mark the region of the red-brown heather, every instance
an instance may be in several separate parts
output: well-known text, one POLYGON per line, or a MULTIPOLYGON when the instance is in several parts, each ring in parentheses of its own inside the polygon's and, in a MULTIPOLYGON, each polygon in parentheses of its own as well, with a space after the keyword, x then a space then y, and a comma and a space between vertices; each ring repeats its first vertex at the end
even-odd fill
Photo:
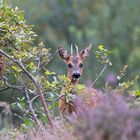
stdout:
MULTIPOLYGON (((85 88, 81 91, 77 93, 75 93, 75 88, 77 85, 79 81, 79 78, 82 76, 83 72, 83 63, 86 57, 87 55, 88 57, 89 52, 91 49, 91 45, 88 46, 79 53, 78 51, 78 47, 75 45, 76 50, 76 54, 73 54, 73 47, 71 44, 71 53, 70 53, 61 46, 59 45, 57 46, 58 52, 60 56, 65 62, 67 66, 68 70, 67 76, 70 80, 71 88, 70 94, 71 92, 75 97, 73 100, 69 101, 67 101, 65 96, 62 96, 59 100, 59 108, 60 112, 64 115, 69 115, 78 111, 76 110, 82 109, 81 105, 79 106, 78 107, 78 103, 80 100, 80 105, 82 101, 83 106, 84 105, 88 108, 92 108, 99 102, 99 98, 97 90, 96 90, 92 88, 85 87, 87 88, 85 88)), ((63 87, 61 93, 62 95, 65 94, 66 87, 67 86, 63 87)))

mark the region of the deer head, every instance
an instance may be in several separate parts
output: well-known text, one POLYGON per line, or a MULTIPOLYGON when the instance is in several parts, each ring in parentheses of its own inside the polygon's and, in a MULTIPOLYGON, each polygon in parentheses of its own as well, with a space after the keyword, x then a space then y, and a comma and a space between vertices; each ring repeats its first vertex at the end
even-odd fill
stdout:
POLYGON ((75 45, 76 50, 76 54, 74 56, 73 51, 73 47, 71 44, 71 53, 70 53, 61 46, 57 46, 60 57, 64 60, 67 65, 68 69, 68 78, 70 78, 70 79, 72 83, 72 84, 76 84, 81 75, 82 75, 83 71, 83 62, 86 56, 88 56, 88 54, 91 48, 91 45, 88 46, 83 50, 79 53, 78 51, 78 47, 75 45))

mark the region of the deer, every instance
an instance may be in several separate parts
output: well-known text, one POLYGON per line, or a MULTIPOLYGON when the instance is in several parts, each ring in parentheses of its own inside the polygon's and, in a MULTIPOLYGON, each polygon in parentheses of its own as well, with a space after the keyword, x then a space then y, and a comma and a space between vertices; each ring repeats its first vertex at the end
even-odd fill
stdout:
MULTIPOLYGON (((79 78, 82 76, 83 72, 83 63, 85 59, 88 55, 90 50, 91 50, 91 45, 88 46, 79 53, 78 51, 78 47, 75 45, 76 50, 76 54, 73 54, 73 47, 71 44, 71 53, 70 53, 65 49, 62 46, 58 45, 57 48, 59 55, 64 61, 66 63, 68 71, 67 76, 68 79, 70 79, 70 83, 72 87, 71 88, 71 93, 75 95, 76 96, 75 100, 67 101, 65 96, 60 96, 59 101, 59 110, 62 115, 70 115, 77 112, 78 106, 76 102, 77 102, 77 99, 82 97, 83 101, 84 99, 84 103, 88 109, 93 108, 99 102, 99 98, 97 93, 98 93, 96 89, 90 88, 84 88, 86 89, 78 94, 75 94, 74 90, 76 86, 79 82, 79 78)), ((64 95, 66 88, 66 86, 64 86, 61 91, 61 95, 64 95)))

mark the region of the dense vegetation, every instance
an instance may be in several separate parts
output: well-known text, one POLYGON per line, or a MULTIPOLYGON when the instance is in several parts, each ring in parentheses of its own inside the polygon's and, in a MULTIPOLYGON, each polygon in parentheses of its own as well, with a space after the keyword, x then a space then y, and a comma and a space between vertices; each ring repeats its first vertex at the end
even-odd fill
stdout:
MULTIPOLYGON (((140 135, 140 125, 139 100, 140 92, 138 86, 138 80, 139 76, 137 73, 139 69, 138 60, 139 56, 138 51, 138 37, 140 33, 139 23, 139 19, 135 18, 138 14, 139 9, 137 9, 139 2, 138 0, 131 2, 110 0, 106 3, 102 1, 96 1, 91 5, 92 1, 82 1, 79 3, 75 1, 46 1, 30 0, 28 4, 27 0, 22 2, 25 10, 30 4, 38 6, 42 3, 43 9, 39 11, 33 6, 25 12, 27 18, 30 23, 32 20, 35 26, 29 25, 24 17, 24 11, 20 11, 18 7, 10 6, 1 1, 0 10, 0 96, 0 139, 75 139, 117 140, 118 138, 122 139, 138 140, 140 135), (101 103, 94 109, 89 112, 83 105, 79 103, 83 111, 79 111, 76 118, 72 118, 68 122, 62 119, 58 110, 58 101, 61 89, 65 84, 70 84, 70 80, 65 75, 56 74, 59 72, 63 74, 64 64, 60 68, 60 64, 54 56, 56 53, 56 48, 51 47, 59 43, 67 47, 73 42, 80 45, 91 42, 96 46, 85 64, 85 78, 89 81, 94 79, 87 79, 93 76, 100 76, 97 81, 89 82, 89 85, 97 84, 99 89, 102 90, 101 103), (103 73, 99 74, 99 68, 102 72, 107 71, 105 80, 100 79, 103 73), (92 68, 93 57, 97 65, 92 68), (128 22, 124 18, 127 14, 130 16, 128 22), (137 10, 126 11, 130 8, 136 8, 137 10), (112 51, 109 51, 103 46, 107 46, 112 51), (111 22, 105 22, 106 18, 111 22), (36 30, 38 35, 32 30, 36 30), (55 48, 55 53, 51 53, 55 48), (129 14, 136 15, 131 17, 129 14), (120 19, 123 22, 119 23, 120 19), (39 41, 44 41, 44 43, 39 41)), ((66 96, 69 101, 73 98, 68 89, 66 96)), ((85 87, 85 85, 78 85, 78 91, 85 87)), ((14 4, 21 6, 19 2, 15 0, 14 4)))

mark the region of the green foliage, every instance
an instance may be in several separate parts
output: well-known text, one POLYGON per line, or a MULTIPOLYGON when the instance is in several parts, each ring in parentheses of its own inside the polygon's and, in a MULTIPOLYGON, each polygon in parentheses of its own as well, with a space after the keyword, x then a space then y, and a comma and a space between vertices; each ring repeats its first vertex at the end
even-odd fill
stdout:
POLYGON ((97 50, 94 52, 97 59, 101 64, 109 64, 111 67, 112 64, 109 58, 109 56, 111 53, 111 51, 109 51, 106 49, 105 49, 103 45, 99 45, 101 46, 98 46, 98 50, 97 50))
POLYGON ((128 96, 132 96, 136 97, 139 96, 139 92, 136 86, 136 84, 139 78, 139 75, 137 75, 131 80, 129 79, 125 80, 126 75, 127 77, 127 71, 128 67, 127 65, 123 65, 125 66, 121 69, 116 77, 117 79, 117 84, 114 86, 109 85, 106 81, 105 89, 108 91, 114 91, 115 93, 122 94, 128 96))
MULTIPOLYGON (((35 123, 35 119, 33 115, 33 110, 37 105, 38 111, 36 108, 34 111, 34 115, 38 117, 43 124, 47 121, 47 116, 45 116, 44 111, 40 102, 38 93, 38 88, 39 88, 45 97, 46 101, 50 102, 47 109, 52 110, 54 102, 58 102, 59 101, 54 99, 59 97, 60 90, 62 86, 68 82, 68 79, 64 76, 57 76, 54 71, 53 73, 47 69, 47 65, 50 59, 51 54, 50 53, 50 49, 46 48, 42 42, 36 46, 33 41, 37 35, 32 31, 32 26, 27 24, 24 18, 24 13, 17 8, 13 8, 3 3, 0 8, 1 19, 0 20, 0 44, 1 46, 0 51, 4 52, 9 56, 4 58, 6 63, 6 68, 0 80, 1 85, 0 89, 9 88, 14 89, 15 95, 13 93, 13 100, 10 100, 11 104, 11 108, 17 112, 13 114, 16 116, 25 124, 22 126, 28 127, 34 123, 35 123), (34 100, 38 101, 36 104, 34 100), (37 88, 36 85, 39 85, 37 88), (24 113, 24 117, 22 116, 24 113), (37 115, 42 114, 44 115, 37 115)), ((54 109, 54 113, 55 111, 57 109, 54 109)), ((12 94, 12 90, 10 94, 12 94)))
POLYGON ((1 17, 0 22, 0 32, 1 36, 0 43, 2 48, 3 46, 4 50, 12 51, 12 49, 17 49, 15 50, 27 48, 30 43, 32 43, 34 35, 35 37, 36 35, 32 30, 32 26, 27 25, 25 20, 24 19, 24 15, 23 11, 18 11, 20 10, 16 7, 14 10, 11 6, 7 6, 6 4, 3 4, 0 8, 0 13, 1 17))

